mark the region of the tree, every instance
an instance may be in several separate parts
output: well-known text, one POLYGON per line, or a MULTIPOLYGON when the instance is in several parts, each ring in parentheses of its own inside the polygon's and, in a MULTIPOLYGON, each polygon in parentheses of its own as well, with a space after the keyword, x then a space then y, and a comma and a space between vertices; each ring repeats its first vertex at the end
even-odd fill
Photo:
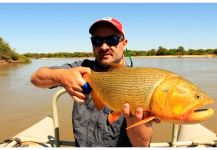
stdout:
POLYGON ((185 50, 183 46, 179 46, 177 50, 177 55, 184 55, 185 54, 185 50))
POLYGON ((147 52, 147 56, 155 56, 157 52, 156 51, 155 49, 152 49, 147 52))
POLYGON ((23 55, 21 55, 16 52, 15 53, 15 49, 13 50, 10 48, 9 43, 8 43, 3 40, 4 39, 0 37, 0 60, 5 60, 7 62, 12 62, 16 61, 23 62, 29 62, 29 59, 23 55))
POLYGON ((167 51, 167 49, 162 47, 163 46, 159 46, 158 50, 157 51, 156 55, 166 55, 167 51))

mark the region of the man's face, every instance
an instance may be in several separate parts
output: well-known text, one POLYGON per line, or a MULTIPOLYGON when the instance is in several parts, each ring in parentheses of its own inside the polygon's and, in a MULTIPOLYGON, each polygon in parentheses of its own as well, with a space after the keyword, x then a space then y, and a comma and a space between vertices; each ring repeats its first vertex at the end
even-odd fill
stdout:
MULTIPOLYGON (((118 44, 114 46, 112 46, 108 45, 104 40, 104 43, 100 46, 94 46, 93 44, 93 51, 96 59, 98 63, 105 66, 109 66, 113 64, 114 63, 119 64, 123 64, 124 60, 124 51, 126 47, 127 43, 127 40, 120 39, 118 44)), ((118 32, 114 30, 111 26, 102 26, 104 27, 99 27, 99 28, 95 30, 92 36, 95 37, 106 37, 114 35, 118 36, 123 38, 123 35, 122 35, 118 32)))

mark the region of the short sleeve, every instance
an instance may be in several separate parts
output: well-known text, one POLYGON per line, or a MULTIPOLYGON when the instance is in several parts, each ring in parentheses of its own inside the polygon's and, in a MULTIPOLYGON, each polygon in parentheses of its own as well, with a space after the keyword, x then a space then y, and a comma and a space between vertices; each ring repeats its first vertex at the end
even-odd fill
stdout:
POLYGON ((81 66, 81 65, 83 61, 76 61, 72 63, 67 63, 60 66, 52 66, 48 68, 55 69, 68 69, 81 66))

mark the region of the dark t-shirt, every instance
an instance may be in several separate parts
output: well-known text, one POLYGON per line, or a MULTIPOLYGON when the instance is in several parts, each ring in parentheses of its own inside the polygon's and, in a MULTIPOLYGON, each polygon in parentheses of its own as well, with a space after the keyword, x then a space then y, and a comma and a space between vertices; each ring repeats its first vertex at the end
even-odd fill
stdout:
MULTIPOLYGON (((73 129, 75 140, 76 146, 79 147, 130 147, 132 146, 128 138, 126 131, 126 121, 123 115, 121 115, 117 121, 111 124, 109 124, 108 120, 108 116, 111 111, 109 108, 105 107, 101 110, 97 110, 94 106, 91 95, 89 95, 89 97, 87 101, 83 104, 78 103, 74 101, 72 116, 73 129)), ((98 64, 95 62, 97 61, 85 59, 86 60, 82 61, 75 62, 71 64, 64 64, 63 66, 57 67, 51 67, 54 68, 71 68, 80 66, 92 68, 91 69, 98 72, 102 70, 98 64)))

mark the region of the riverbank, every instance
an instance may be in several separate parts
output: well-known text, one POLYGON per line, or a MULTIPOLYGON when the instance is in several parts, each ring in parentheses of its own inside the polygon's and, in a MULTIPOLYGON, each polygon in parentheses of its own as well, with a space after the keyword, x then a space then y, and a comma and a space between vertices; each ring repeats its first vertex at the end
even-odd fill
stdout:
POLYGON ((30 63, 31 61, 31 60, 27 58, 25 59, 21 59, 14 61, 16 60, 8 60, 8 61, 0 59, 0 65, 7 64, 11 64, 24 63, 30 63))
POLYGON ((8 63, 4 60, 0 60, 0 64, 6 64, 8 63))
MULTIPOLYGON (((217 55, 162 55, 160 56, 130 56, 133 58, 217 58, 217 55)), ((8 62, 4 60, 0 60, 0 65, 3 64, 11 64, 15 63, 13 64, 17 63, 15 64, 19 63, 23 63, 24 62, 17 60, 19 61, 12 61, 14 60, 8 61, 8 62)), ((84 58, 82 59, 88 58, 86 59, 90 58, 94 58, 92 57, 68 57, 71 58, 84 58)), ((55 59, 50 57, 49 58, 45 57, 44 57, 40 58, 36 58, 39 59, 55 59)), ((57 58, 63 59, 65 58, 59 57, 54 57, 57 58)))
POLYGON ((16 61, 10 60, 8 61, 4 60, 0 60, 0 65, 3 64, 12 64, 23 63, 25 62, 18 61, 20 60, 16 61))
POLYGON ((132 56, 134 59, 134 57, 137 58, 217 58, 217 55, 162 55, 160 56, 132 56))

